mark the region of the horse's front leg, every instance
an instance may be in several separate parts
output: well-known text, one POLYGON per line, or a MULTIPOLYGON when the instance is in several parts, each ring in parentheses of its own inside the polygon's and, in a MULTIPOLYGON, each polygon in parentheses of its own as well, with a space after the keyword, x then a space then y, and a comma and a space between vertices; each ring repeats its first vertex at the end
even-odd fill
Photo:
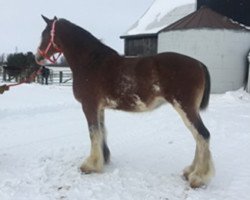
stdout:
POLYGON ((91 148, 89 157, 84 161, 80 168, 82 172, 87 173, 97 172, 101 172, 103 168, 104 163, 103 146, 104 137, 102 131, 102 129, 100 123, 100 111, 96 108, 98 107, 92 107, 88 105, 89 106, 84 107, 83 105, 83 109, 88 123, 89 133, 91 141, 91 148))
POLYGON ((103 152, 104 160, 106 164, 108 164, 110 160, 110 151, 107 144, 107 133, 105 125, 104 114, 104 110, 103 108, 100 112, 100 125, 103 137, 103 146, 102 144, 103 152))

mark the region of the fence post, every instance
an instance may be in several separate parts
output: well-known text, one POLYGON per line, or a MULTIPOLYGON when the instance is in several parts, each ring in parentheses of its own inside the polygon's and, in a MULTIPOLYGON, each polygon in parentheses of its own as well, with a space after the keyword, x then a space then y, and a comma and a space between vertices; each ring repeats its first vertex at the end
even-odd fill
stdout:
POLYGON ((59 73, 59 83, 62 83, 63 81, 63 72, 61 70, 59 73))
POLYGON ((3 68, 3 81, 4 81, 8 80, 6 79, 6 75, 7 73, 5 68, 3 68))

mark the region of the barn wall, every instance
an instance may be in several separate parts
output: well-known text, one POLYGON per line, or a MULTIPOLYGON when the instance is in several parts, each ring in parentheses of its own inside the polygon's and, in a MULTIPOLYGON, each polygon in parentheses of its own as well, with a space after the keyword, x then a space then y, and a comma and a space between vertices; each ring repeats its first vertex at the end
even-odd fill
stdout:
POLYGON ((212 85, 211 90, 214 93, 222 93, 231 90, 236 90, 242 87, 246 78, 247 68, 247 55, 249 51, 250 47, 250 32, 241 32, 225 30, 205 30, 193 30, 177 31, 163 32, 159 34, 158 45, 158 52, 166 52, 164 51, 178 52, 190 56, 199 60, 205 64, 208 68, 210 72, 212 85))
POLYGON ((126 38, 125 41, 125 55, 128 56, 142 56, 153 55, 157 53, 157 36, 153 36, 155 37, 150 37, 132 38, 126 38))

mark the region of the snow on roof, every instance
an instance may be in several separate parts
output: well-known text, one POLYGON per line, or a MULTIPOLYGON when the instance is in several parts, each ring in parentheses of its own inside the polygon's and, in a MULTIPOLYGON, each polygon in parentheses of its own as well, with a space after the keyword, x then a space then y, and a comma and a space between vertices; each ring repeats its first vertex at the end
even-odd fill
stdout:
POLYGON ((178 20, 191 13, 195 11, 196 7, 196 3, 195 5, 196 0, 175 0, 177 1, 169 0, 155 0, 151 6, 139 20, 121 37, 128 36, 146 34, 156 34, 162 29, 168 26, 178 20), (184 5, 187 4, 189 5, 184 5))

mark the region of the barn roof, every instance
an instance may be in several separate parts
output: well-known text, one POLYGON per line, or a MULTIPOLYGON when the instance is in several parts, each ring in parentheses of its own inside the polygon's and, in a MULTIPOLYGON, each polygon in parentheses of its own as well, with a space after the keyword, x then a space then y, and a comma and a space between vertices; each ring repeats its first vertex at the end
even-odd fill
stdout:
POLYGON ((156 34, 161 30, 166 27, 185 16, 195 11, 196 7, 196 3, 195 5, 196 0, 180 0, 176 1, 170 0, 155 0, 151 6, 138 21, 130 28, 129 29, 126 33, 121 36, 121 38, 133 36, 144 35, 152 35, 156 34), (188 5, 186 4, 189 3, 188 5))
POLYGON ((229 18, 218 13, 209 8, 204 6, 205 7, 202 7, 198 10, 175 22, 162 30, 162 32, 172 30, 195 29, 200 28, 226 29, 241 30, 247 30, 246 27, 236 22, 235 22, 229 18))

